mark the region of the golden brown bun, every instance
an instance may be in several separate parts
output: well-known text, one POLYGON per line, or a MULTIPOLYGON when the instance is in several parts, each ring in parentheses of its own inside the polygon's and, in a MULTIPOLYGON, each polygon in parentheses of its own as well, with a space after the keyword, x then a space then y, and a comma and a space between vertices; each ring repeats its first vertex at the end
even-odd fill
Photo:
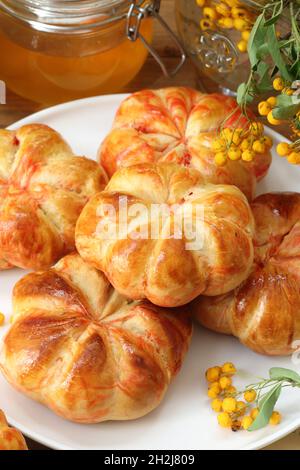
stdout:
POLYGON ((215 185, 204 185, 202 176, 198 171, 186 168, 173 163, 162 163, 158 164, 142 164, 122 168, 114 174, 105 190, 93 197, 85 207, 78 220, 76 228, 76 243, 78 251, 85 260, 104 272, 114 287, 121 293, 135 299, 147 298, 154 304, 166 307, 173 307, 186 304, 200 294, 215 295, 227 292, 241 283, 249 274, 253 260, 252 236, 253 232, 253 217, 246 197, 235 186, 215 185), (180 239, 175 237, 173 212, 162 226, 155 239, 151 236, 154 227, 149 214, 153 203, 171 205, 178 204, 178 212, 193 207, 192 225, 201 237, 203 242, 199 249, 187 249, 187 238, 183 235, 180 239), (101 227, 112 226, 113 222, 105 208, 108 204, 115 209, 118 218, 119 204, 126 199, 128 206, 128 214, 139 202, 148 210, 146 217, 135 214, 130 216, 130 222, 124 230, 117 225, 116 237, 108 237, 101 227), (133 233, 144 232, 144 228, 148 231, 149 239, 136 239, 133 233), (165 235, 165 227, 171 227, 169 239, 165 235), (195 210, 201 212, 198 218, 195 210))
POLYGON ((173 311, 156 307, 148 302, 130 301, 116 292, 102 273, 89 266, 76 254, 71 254, 59 261, 51 270, 28 274, 16 284, 13 295, 14 321, 5 339, 0 361, 0 368, 9 382, 17 389, 34 399, 46 405, 62 417, 76 422, 93 423, 109 420, 125 420, 138 418, 148 413, 159 405, 173 377, 179 370, 190 342, 192 331, 190 318, 184 309, 173 311))
POLYGON ((252 207, 257 227, 255 243, 255 261, 250 277, 231 293, 213 298, 200 297, 194 301, 193 307, 196 316, 200 323, 208 328, 221 333, 232 334, 238 338, 245 345, 257 352, 270 355, 288 355, 294 351, 293 344, 294 340, 300 339, 300 194, 294 193, 271 193, 260 196, 253 201, 252 207))
POLYGON ((107 178, 103 170, 94 162, 84 157, 76 157, 61 136, 52 129, 44 125, 33 124, 24 126, 16 131, 0 130, 0 269, 5 269, 12 266, 35 270, 49 267, 62 256, 74 250, 74 234, 75 224, 83 207, 90 197, 105 187, 107 178))
POLYGON ((171 161, 199 170, 205 178, 206 182, 217 184, 232 184, 238 186, 250 200, 254 197, 256 182, 265 176, 271 163, 271 155, 269 151, 257 157, 252 164, 241 161, 228 161, 225 166, 220 167, 215 164, 211 145, 221 124, 226 120, 226 126, 231 128, 247 126, 246 120, 237 109, 236 101, 230 97, 219 94, 203 94, 193 89, 182 87, 172 87, 158 90, 144 90, 133 94, 124 100, 117 112, 112 130, 101 145, 98 158, 110 177, 120 166, 127 166, 144 162, 171 161))
POLYGON ((17 450, 28 450, 25 440, 22 434, 16 429, 9 427, 4 413, 0 409, 0 451, 17 450))

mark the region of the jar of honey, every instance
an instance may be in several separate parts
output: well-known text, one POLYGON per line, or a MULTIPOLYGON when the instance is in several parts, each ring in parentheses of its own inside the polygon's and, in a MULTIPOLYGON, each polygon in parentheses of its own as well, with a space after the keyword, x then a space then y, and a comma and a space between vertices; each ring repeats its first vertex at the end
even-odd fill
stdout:
POLYGON ((21 96, 44 105, 49 105, 89 96, 118 92, 138 73, 146 59, 149 50, 156 56, 151 45, 153 30, 153 16, 159 17, 159 1, 150 2, 140 1, 117 0, 0 0, 0 80, 4 81, 9 89, 21 96))

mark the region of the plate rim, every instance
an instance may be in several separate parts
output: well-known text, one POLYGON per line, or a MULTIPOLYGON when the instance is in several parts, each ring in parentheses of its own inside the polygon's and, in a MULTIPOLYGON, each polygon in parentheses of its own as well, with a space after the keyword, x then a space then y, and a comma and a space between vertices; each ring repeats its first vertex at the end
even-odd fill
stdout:
MULTIPOLYGON (((13 130, 21 126, 42 120, 44 120, 52 114, 69 111, 82 105, 95 104, 95 102, 100 102, 118 101, 118 103, 130 95, 130 93, 119 93, 115 94, 111 94, 94 96, 66 102, 43 109, 29 115, 7 126, 7 129, 13 130)), ((290 434, 300 426, 300 417, 294 419, 288 425, 268 436, 261 438, 256 441, 238 448, 241 450, 257 450, 272 444, 290 434)), ((12 418, 8 414, 7 417, 10 424, 20 430, 25 436, 54 450, 75 450, 74 448, 63 444, 58 441, 43 436, 31 429, 12 418)), ((279 139, 285 142, 290 142, 290 140, 268 126, 265 126, 266 133, 275 139, 279 139)))

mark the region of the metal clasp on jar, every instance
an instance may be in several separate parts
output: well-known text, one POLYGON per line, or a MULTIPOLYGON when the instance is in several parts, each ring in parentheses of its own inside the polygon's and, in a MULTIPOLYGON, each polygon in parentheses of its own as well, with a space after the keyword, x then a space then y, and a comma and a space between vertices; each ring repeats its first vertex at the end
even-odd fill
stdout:
POLYGON ((164 20, 159 13, 161 0, 154 0, 149 3, 145 3, 145 1, 135 0, 132 3, 129 9, 127 17, 127 23, 126 30, 127 36, 130 41, 135 41, 139 38, 144 45, 160 66, 165 76, 169 78, 173 77, 177 73, 184 63, 186 59, 186 54, 180 42, 177 37, 164 20), (160 55, 149 43, 140 32, 140 26, 143 19, 150 16, 157 19, 164 29, 168 32, 180 53, 180 61, 174 70, 169 71, 160 55))

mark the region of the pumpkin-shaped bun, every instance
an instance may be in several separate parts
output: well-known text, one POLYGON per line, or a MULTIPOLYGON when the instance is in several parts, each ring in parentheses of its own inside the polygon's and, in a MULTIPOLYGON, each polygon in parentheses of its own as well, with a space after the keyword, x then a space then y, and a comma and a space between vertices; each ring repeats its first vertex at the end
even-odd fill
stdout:
POLYGON ((208 328, 221 333, 231 334, 237 337, 243 344, 257 352, 269 355, 290 355, 298 346, 296 340, 300 340, 300 194, 294 193, 268 193, 255 199, 252 206, 257 228, 255 240, 255 259, 250 277, 232 292, 226 295, 213 298, 200 297, 194 301, 194 312, 200 323, 208 328))
POLYGON ((105 187, 107 180, 105 173, 95 162, 83 157, 76 157, 61 136, 54 130, 44 125, 38 124, 30 124, 22 127, 15 131, 0 130, 0 269, 6 269, 12 266, 35 270, 49 267, 64 255, 74 250, 74 234, 76 221, 83 207, 90 197, 105 187))
POLYGON ((188 314, 184 309, 170 310, 159 308, 145 301, 132 301, 116 292, 102 273, 89 266, 76 254, 71 254, 59 261, 51 270, 28 274, 16 284, 13 294, 14 315, 12 325, 5 338, 0 358, 0 368, 9 382, 16 388, 30 397, 46 405, 62 417, 76 422, 93 423, 109 420, 126 420, 141 417, 157 407, 163 398, 172 379, 180 369, 191 338, 192 328, 188 314))
POLYGON ((192 89, 184 87, 171 87, 157 90, 142 90, 131 95, 123 101, 116 114, 112 130, 101 145, 98 158, 110 177, 119 167, 142 163, 151 163, 163 161, 175 162, 187 167, 199 169, 207 183, 236 185, 250 199, 254 197, 256 182, 265 176, 271 163, 271 155, 269 151, 257 156, 252 163, 240 161, 228 161, 225 166, 220 167, 215 164, 212 148, 212 142, 222 124, 226 123, 226 127, 232 128, 248 126, 248 122, 237 107, 237 103, 233 98, 219 94, 204 94, 192 89))
POLYGON ((154 304, 166 307, 173 307, 186 304, 200 294, 209 295, 216 295, 227 292, 241 283, 249 274, 253 260, 252 236, 253 232, 253 217, 246 198, 239 189, 233 186, 204 184, 202 175, 198 171, 186 168, 173 163, 162 163, 158 164, 142 164, 123 168, 114 174, 105 190, 92 198, 82 211, 76 226, 76 243, 78 251, 85 260, 104 272, 114 287, 123 294, 135 299, 147 298, 154 304), (159 218, 154 210, 157 208, 166 210, 163 217, 159 218), (116 228, 111 231, 106 229, 116 228))

